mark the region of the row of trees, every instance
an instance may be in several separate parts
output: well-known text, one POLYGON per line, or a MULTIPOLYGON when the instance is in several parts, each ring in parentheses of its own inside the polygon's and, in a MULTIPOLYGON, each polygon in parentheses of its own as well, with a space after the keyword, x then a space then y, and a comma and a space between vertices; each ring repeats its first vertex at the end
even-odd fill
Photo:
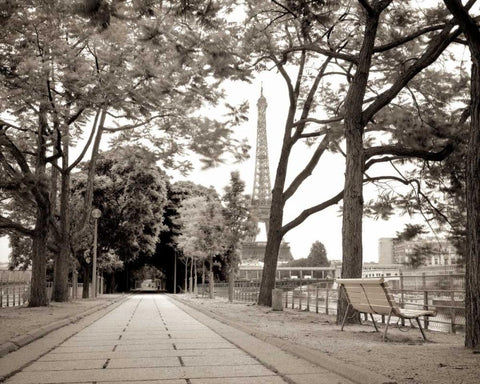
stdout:
MULTIPOLYGON (((241 68, 241 57, 230 49, 231 37, 237 35, 240 27, 225 20, 224 15, 231 11, 232 2, 224 2, 221 9, 207 1, 185 2, 116 1, 86 0, 67 3, 63 1, 26 1, 5 2, 1 7, 0 117, 0 192, 1 196, 0 233, 32 238, 32 278, 30 306, 39 306, 48 304, 45 287, 46 262, 51 256, 54 260, 54 276, 53 301, 68 301, 68 274, 71 255, 77 252, 83 253, 83 239, 88 232, 93 195, 93 183, 100 145, 106 134, 114 134, 112 145, 117 146, 123 141, 149 142, 155 146, 154 158, 168 167, 179 167, 186 171, 192 165, 180 156, 189 151, 197 152, 209 163, 221 161, 222 153, 229 152, 238 160, 246 156, 245 145, 232 139, 232 124, 199 117, 194 113, 206 104, 215 105, 222 95, 218 87, 223 78, 246 79, 250 71, 241 68), (90 157, 82 201, 74 215, 70 202, 72 198, 72 176, 88 152, 90 157), (72 148, 79 142, 86 143, 76 158, 72 159, 72 148)), ((240 121, 233 107, 231 113, 233 123, 240 121)))
POLYGON ((199 263, 202 267, 202 283, 205 283, 205 264, 207 260, 209 267, 209 277, 208 275, 210 298, 214 298, 214 283, 213 266, 215 257, 220 257, 226 268, 229 284, 229 298, 232 302, 235 276, 240 260, 241 242, 248 236, 255 236, 257 229, 257 223, 250 210, 250 198, 244 193, 245 185, 239 176, 238 172, 232 172, 230 183, 226 188, 221 200, 213 190, 209 190, 207 195, 193 196, 184 200, 179 210, 179 221, 181 233, 178 237, 178 245, 182 251, 185 259, 190 261, 190 276, 194 276, 195 282, 190 277, 190 287, 197 284, 197 273, 196 268, 199 263))
MULTIPOLYGON (((423 187, 438 188, 438 182, 433 177, 427 184, 395 172, 386 175, 373 173, 379 163, 399 164, 410 161, 425 168, 464 148, 461 175, 458 189, 465 192, 467 297, 466 346, 475 347, 480 341, 478 272, 480 268, 478 211, 480 192, 478 172, 480 131, 479 125, 479 78, 478 65, 480 38, 473 9, 477 1, 397 2, 390 0, 331 1, 249 0, 242 2, 247 18, 244 23, 232 23, 235 0, 218 3, 210 1, 172 2, 83 0, 67 4, 62 1, 8 1, 1 9, 1 122, 0 126, 2 214, 0 218, 0 230, 33 238, 32 305, 44 305, 45 257, 49 251, 55 255, 54 300, 67 300, 67 272, 72 246, 87 228, 98 149, 105 133, 116 133, 116 144, 123 140, 151 141, 166 166, 174 165, 174 154, 184 154, 188 148, 204 155, 207 165, 219 163, 221 153, 230 150, 239 160, 245 153, 243 145, 231 139, 231 125, 198 117, 195 113, 207 102, 215 103, 221 95, 217 86, 222 79, 247 79, 252 68, 262 70, 274 66, 287 85, 289 101, 280 157, 273 186, 270 222, 259 304, 270 305, 274 279, 281 238, 311 215, 343 200, 343 277, 360 277, 362 265, 362 219, 364 208, 363 185, 395 181, 415 187, 415 204, 424 203, 423 187), (345 157, 345 184, 334 196, 302 211, 291 221, 283 223, 283 207, 315 169, 326 150, 345 157), (80 222, 72 235, 70 206, 71 176, 88 149, 71 162, 70 149, 81 131, 87 133, 92 154, 80 222), (305 167, 287 183, 288 166, 294 145, 305 142, 314 149, 305 167), (457 45, 470 48, 471 72, 451 54, 457 45)), ((371 209, 384 209, 389 201, 373 205, 371 209)), ((233 120, 238 122, 238 110, 232 108, 233 120)), ((346 305, 339 304, 339 317, 343 315, 346 305)))

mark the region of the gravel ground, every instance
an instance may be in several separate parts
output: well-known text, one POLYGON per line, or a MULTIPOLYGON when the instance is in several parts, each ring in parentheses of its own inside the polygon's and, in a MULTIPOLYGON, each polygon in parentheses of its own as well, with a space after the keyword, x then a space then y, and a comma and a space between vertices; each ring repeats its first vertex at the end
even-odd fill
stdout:
POLYGON ((225 299, 219 298, 212 300, 182 295, 180 297, 192 304, 235 323, 245 326, 255 331, 266 333, 288 341, 314 348, 346 363, 365 368, 387 376, 399 384, 428 384, 432 383, 447 384, 480 384, 480 353, 475 353, 463 347, 463 334, 452 335, 438 332, 427 332, 428 342, 424 342, 418 329, 410 329, 404 333, 396 327, 390 327, 388 335, 390 340, 383 342, 381 333, 375 333, 372 324, 358 325, 347 325, 342 333, 333 316, 288 309, 278 312, 265 307, 242 303, 228 303, 225 299))
POLYGON ((48 325, 56 321, 81 314, 91 308, 103 305, 121 296, 122 295, 103 295, 96 299, 81 299, 63 303, 51 302, 48 307, 38 307, 34 308, 20 307, 0 308, 0 345, 16 336, 22 335, 40 327, 48 325))

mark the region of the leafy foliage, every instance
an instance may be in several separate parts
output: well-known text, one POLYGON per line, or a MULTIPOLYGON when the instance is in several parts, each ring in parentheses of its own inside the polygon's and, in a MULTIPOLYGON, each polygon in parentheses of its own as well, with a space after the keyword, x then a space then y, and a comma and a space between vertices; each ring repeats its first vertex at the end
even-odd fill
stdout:
POLYGON ((416 236, 428 233, 425 229, 425 226, 420 224, 406 224, 404 230, 396 233, 396 240, 401 241, 408 241, 414 239, 416 236))
MULTIPOLYGON (((153 255, 161 231, 166 227, 162 226, 164 209, 167 201, 166 174, 155 165, 154 155, 141 147, 127 147, 103 153, 98 161, 95 180, 94 205, 103 212, 99 222, 99 242, 101 251, 107 258, 116 255, 118 259, 127 262, 137 258, 140 254, 153 255)), ((79 174, 74 181, 74 200, 80 201, 85 188, 85 174, 79 174)), ((74 248, 85 246, 89 249, 89 241, 83 241, 79 244, 75 244, 74 248)), ((74 213, 79 207, 73 207, 74 213)))
POLYGON ((244 193, 245 189, 245 183, 241 180, 238 172, 232 172, 229 185, 224 188, 225 192, 222 197, 223 205, 223 215, 225 226, 224 236, 225 248, 225 255, 227 267, 230 271, 237 271, 240 260, 240 246, 242 241, 248 236, 255 236, 257 229, 257 223, 251 212, 250 201, 250 197, 244 193))

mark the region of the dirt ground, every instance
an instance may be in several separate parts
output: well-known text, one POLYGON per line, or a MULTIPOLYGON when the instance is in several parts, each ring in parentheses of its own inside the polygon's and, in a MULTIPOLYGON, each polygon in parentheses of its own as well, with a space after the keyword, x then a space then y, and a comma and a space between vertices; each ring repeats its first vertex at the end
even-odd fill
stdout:
POLYGON ((346 363, 365 368, 387 376, 399 384, 480 384, 480 354, 464 348, 463 334, 452 335, 438 332, 427 331, 428 342, 424 342, 419 330, 407 328, 408 332, 393 326, 388 330, 388 342, 382 342, 382 333, 375 333, 372 324, 356 325, 347 325, 342 333, 333 316, 289 309, 282 311, 273 311, 269 308, 243 303, 228 303, 225 299, 219 298, 212 300, 183 295, 181 296, 192 304, 248 328, 275 336, 288 341, 314 348, 346 363))
POLYGON ((108 302, 112 301, 121 295, 105 295, 95 299, 80 299, 64 303, 51 302, 48 307, 39 307, 35 308, 21 307, 0 308, 0 345, 16 336, 25 334, 29 331, 48 325, 56 321, 81 314, 93 307, 103 305, 108 302))

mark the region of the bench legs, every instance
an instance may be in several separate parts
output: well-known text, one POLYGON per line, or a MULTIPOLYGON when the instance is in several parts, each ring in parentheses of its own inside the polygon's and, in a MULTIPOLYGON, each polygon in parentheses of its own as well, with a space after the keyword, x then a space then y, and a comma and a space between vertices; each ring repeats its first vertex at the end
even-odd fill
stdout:
POLYGON ((427 341, 427 339, 423 330, 420 322, 419 317, 417 317, 416 320, 419 328, 423 337, 424 341, 427 341))
POLYGON ((383 336, 383 341, 385 341, 387 333, 389 326, 392 313, 392 310, 390 310, 386 324, 386 326, 383 336))
POLYGON ((374 327, 376 332, 378 332, 378 328, 374 319, 373 314, 370 313, 370 316, 374 327))

